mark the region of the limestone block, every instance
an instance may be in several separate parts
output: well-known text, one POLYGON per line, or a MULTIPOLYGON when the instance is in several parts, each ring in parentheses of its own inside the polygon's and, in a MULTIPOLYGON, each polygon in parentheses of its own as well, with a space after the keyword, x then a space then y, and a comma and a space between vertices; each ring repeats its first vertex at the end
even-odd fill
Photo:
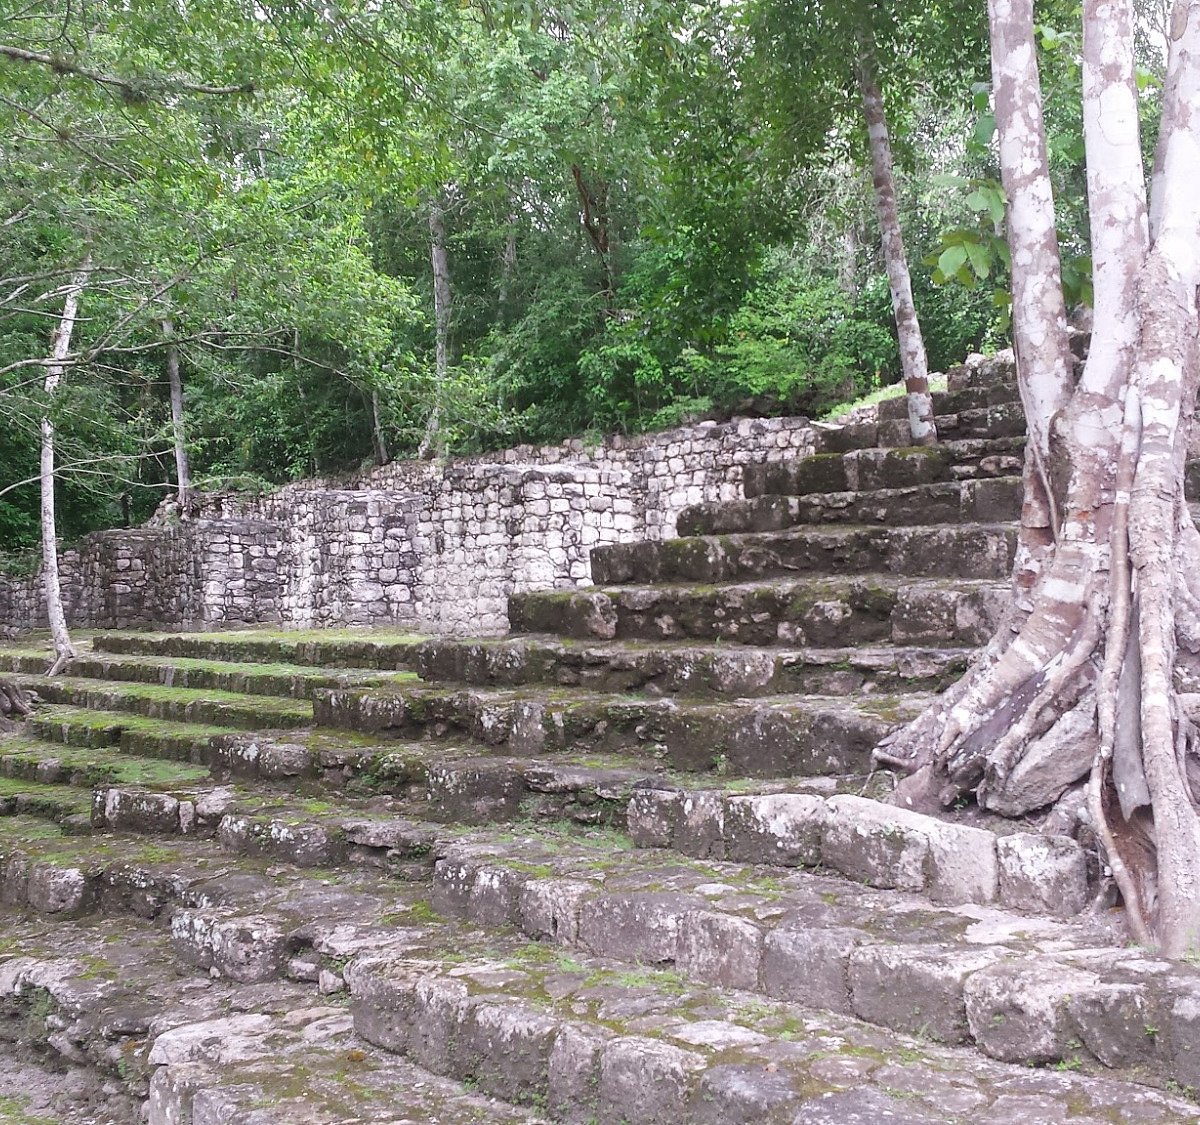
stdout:
POLYGON ((848 975, 854 1013, 867 1021, 900 1030, 923 1035, 948 1044, 963 1043, 969 1040, 967 1012, 964 999, 964 989, 973 976, 994 963, 999 955, 991 950, 973 950, 941 945, 878 944, 857 947, 850 953, 848 975))
POLYGON ((521 1101, 532 1091, 543 1091, 548 1087, 551 1054, 559 1027, 558 1021, 525 1005, 479 1003, 468 1009, 454 1041, 455 1073, 469 1075, 478 1081, 481 1088, 498 1097, 514 1103, 521 1101))
POLYGON ((1066 916, 1076 915, 1085 908, 1089 899, 1086 857, 1080 844, 1064 836, 1046 836, 1034 833, 1017 833, 997 839, 1001 903, 1010 909, 1066 916))
POLYGON ((652 847, 667 848, 673 846, 681 816, 684 797, 684 791, 637 787, 634 791, 627 807, 627 829, 636 847, 652 847))
POLYGON ((966 982, 964 993, 970 1030, 978 1045, 989 1055, 1002 1061, 1035 1064, 1054 1062, 1069 1055, 1075 1028, 1067 1007, 1071 999, 1096 990, 1101 983, 1095 974, 1048 960, 1003 962, 976 974, 966 982))
POLYGON ((681 918, 677 959, 678 970, 689 978, 724 987, 754 990, 758 988, 763 954, 763 935, 759 927, 743 919, 712 911, 688 911, 681 918))
POLYGON ((728 798, 725 803, 724 837, 726 857, 736 862, 763 863, 785 866, 813 866, 820 862, 822 834, 831 814, 824 799, 807 794, 770 794, 728 798))
POLYGON ((864 932, 847 928, 818 929, 803 921, 793 926, 783 925, 768 931, 765 935, 761 976, 763 991, 773 998, 799 1002, 818 1008, 848 1014, 852 1012, 848 973, 851 953, 869 937, 864 932))
POLYGON ((660 1125, 688 1120, 686 1108, 697 1076, 705 1067, 704 1056, 657 1040, 631 1036, 614 1038, 602 1049, 598 1093, 598 1119, 602 1121, 625 1122, 629 1125, 660 1125))
POLYGON ((828 799, 831 816, 822 841, 822 862, 846 875, 875 886, 927 892, 938 902, 995 902, 999 887, 994 835, 983 830, 951 824, 912 811, 845 794, 828 799))
POLYGON ((674 963, 678 953, 679 933, 683 915, 698 905, 694 898, 665 892, 593 895, 581 903, 579 915, 579 940, 581 945, 598 955, 651 964, 674 963))

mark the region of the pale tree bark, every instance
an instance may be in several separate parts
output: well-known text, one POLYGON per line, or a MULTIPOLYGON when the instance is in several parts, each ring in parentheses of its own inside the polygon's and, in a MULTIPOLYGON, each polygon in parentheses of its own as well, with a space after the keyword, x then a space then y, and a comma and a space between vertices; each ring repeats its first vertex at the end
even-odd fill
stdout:
MULTIPOLYGON (((55 503, 55 433, 53 423, 48 415, 41 420, 40 483, 41 499, 42 565, 45 602, 56 657, 48 670, 48 675, 56 675, 63 666, 78 655, 72 643, 67 625, 60 584, 55 503)), ((80 298, 90 276, 90 256, 74 275, 64 300, 63 310, 54 338, 44 381, 44 389, 48 399, 54 397, 62 378, 78 314, 80 298)))
POLYGON ((927 358, 912 292, 911 278, 904 247, 896 196, 891 144, 882 95, 878 86, 871 50, 862 46, 855 64, 856 79, 862 96, 871 156, 875 203, 899 344, 902 371, 906 388, 910 429, 914 445, 931 445, 937 442, 932 400, 929 389, 927 358))
POLYGON ((387 465, 391 459, 382 424, 379 396, 377 391, 371 391, 372 426, 373 442, 375 448, 376 465, 382 466, 387 465))
POLYGON ((1084 0, 1083 95, 1096 311, 1092 348, 1077 387, 1072 386, 1046 162, 1035 67, 1031 0, 990 0, 996 108, 1007 193, 1019 379, 1030 422, 1022 537, 1028 565, 1014 575, 1014 608, 980 662, 931 711, 880 747, 882 756, 914 771, 897 789, 902 803, 944 802, 972 790, 982 806, 1009 815, 1027 815, 1075 795, 1085 781, 1087 821, 1113 873, 1134 936, 1173 958, 1200 949, 1200 817, 1191 777, 1200 777, 1196 735, 1176 687, 1176 674, 1200 655, 1200 538, 1183 499, 1183 467, 1200 372, 1196 297, 1200 278, 1200 10, 1200 0, 1178 3, 1156 177, 1153 240, 1148 219, 1133 64, 1134 19, 1131 0, 1084 0))
POLYGON ((430 235, 431 258, 435 317, 435 375, 434 402, 427 421, 426 429, 418 450, 418 457, 423 459, 439 455, 442 448, 441 417, 443 401, 449 368, 449 340, 451 316, 451 294, 444 211, 440 198, 434 198, 429 205, 428 223, 430 235))
POLYGON ((517 263, 517 215, 511 211, 507 220, 507 230, 500 265, 500 277, 498 293, 498 318, 501 324, 505 323, 509 314, 511 295, 511 286, 517 263))
POLYGON ((167 343, 167 365, 175 458, 177 470, 177 501, 180 518, 187 520, 191 513, 191 499, 192 491, 190 469, 186 441, 186 431, 179 349, 174 339, 175 329, 174 322, 168 317, 162 321, 162 331, 167 343))

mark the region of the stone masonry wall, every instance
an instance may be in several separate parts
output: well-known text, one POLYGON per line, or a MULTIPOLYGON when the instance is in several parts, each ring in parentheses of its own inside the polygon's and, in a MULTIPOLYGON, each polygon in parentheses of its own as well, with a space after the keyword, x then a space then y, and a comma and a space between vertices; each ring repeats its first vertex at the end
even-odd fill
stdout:
MULTIPOLYGON (((244 623, 398 625, 440 632, 483 635, 507 630, 507 597, 513 591, 590 585, 589 551, 598 544, 674 536, 678 514, 690 504, 740 498, 744 465, 801 457, 814 451, 813 433, 806 419, 784 418, 700 424, 634 438, 615 436, 592 448, 577 440, 440 463, 401 461, 349 480, 296 482, 262 498, 226 493, 205 496, 198 518, 178 526, 160 518, 144 528, 97 533, 62 557, 64 598, 70 619, 78 628, 215 627, 244 623)), ((45 624, 39 578, 0 579, 0 633, 17 633, 45 624)))

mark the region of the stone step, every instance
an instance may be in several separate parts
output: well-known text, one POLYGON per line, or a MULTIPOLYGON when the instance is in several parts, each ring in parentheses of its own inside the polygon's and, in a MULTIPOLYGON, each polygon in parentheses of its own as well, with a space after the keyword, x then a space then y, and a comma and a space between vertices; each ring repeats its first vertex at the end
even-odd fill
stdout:
POLYGON ((1021 912, 1069 917, 1084 911, 1096 896, 1086 851, 1072 838, 1018 831, 1012 822, 996 820, 986 824, 970 824, 949 817, 940 819, 847 792, 829 797, 800 793, 730 794, 709 789, 689 790, 643 783, 635 792, 628 812, 628 831, 637 846, 672 849, 697 858, 732 859, 746 863, 827 869, 868 885, 924 893, 934 902, 996 904, 1021 912))
MULTIPOLYGON (((1019 401, 1009 401, 983 407, 967 408, 953 413, 935 415, 935 423, 940 441, 991 440, 1021 437, 1025 432, 1025 418, 1019 401)), ((854 421, 847 423, 814 423, 816 453, 845 453, 860 449, 887 447, 904 448, 912 446, 911 428, 906 418, 878 418, 872 421, 854 421)))
MULTIPOLYGON (((373 1045, 356 1034, 342 995, 325 996, 310 982, 275 981, 266 990, 191 973, 180 974, 169 936, 154 928, 115 918, 61 921, 51 929, 9 911, 0 916, 6 935, 6 952, 0 955, 0 1004, 22 1021, 25 1043, 73 1074, 53 1106, 61 1111, 73 1095, 82 1103, 70 1121, 175 1125, 219 1121, 235 1125, 331 1125, 337 1122, 395 1124, 404 1121, 508 1125, 545 1120, 449 1081, 373 1045)), ((7 1116, 18 1100, 7 1093, 0 1100, 5 1122, 50 1121, 48 1117, 7 1116)))
POLYGON ((44 702, 96 711, 126 712, 152 719, 244 729, 288 729, 312 725, 312 710, 310 701, 261 695, 249 696, 235 692, 167 686, 156 684, 103 682, 89 679, 61 676, 53 677, 18 675, 16 681, 36 693, 44 702))
POLYGON ((431 640, 417 654, 413 663, 422 679, 488 687, 512 688, 527 685, 554 685, 600 691, 694 696, 751 697, 789 693, 845 696, 862 691, 940 690, 960 677, 976 650, 903 646, 780 649, 745 646, 735 648, 659 642, 585 642, 550 636, 523 636, 514 638, 431 640))
POLYGON ((747 498, 771 495, 791 496, 818 493, 900 488, 973 477, 989 477, 1020 474, 1023 461, 1023 438, 998 439, 940 443, 931 447, 889 448, 868 448, 843 454, 831 453, 786 461, 747 465, 743 473, 743 487, 747 498))
POLYGON ((755 646, 775 645, 817 647, 869 644, 975 646, 988 641, 1009 599, 1009 587, 1000 583, 969 579, 913 579, 884 575, 772 579, 716 586, 694 585, 620 586, 582 591, 538 591, 512 595, 508 609, 513 633, 553 634, 582 639, 663 641, 696 640, 755 646))
MULTIPOLYGON (((633 1113, 629 1121, 955 1121, 992 1107, 1025 1120, 1087 1120, 1108 1106, 1130 1107, 1128 1120, 1191 1120, 1195 1106, 1087 1072, 1109 1065, 1183 1084, 1196 1072, 1191 1000, 1200 979, 1194 967, 1154 963, 1140 951, 1106 948, 1096 930, 979 908, 933 908, 892 891, 848 890, 833 880, 793 873, 767 881, 734 864, 646 865, 596 842, 596 848, 571 857, 544 848, 499 868, 487 847, 465 840, 439 860, 433 905, 451 916, 466 916, 472 928, 452 927, 429 913, 428 904, 364 871, 332 883, 318 872, 293 874, 240 861, 189 882, 161 853, 148 863, 128 852, 72 869, 62 853, 15 876, 11 850, 3 849, 7 901, 61 908, 87 879, 107 881, 109 915, 140 909, 169 918, 174 956, 208 973, 208 991, 239 987, 228 1007, 254 1011, 242 994, 274 996, 280 1008, 298 1007, 273 981, 314 981, 328 995, 348 986, 357 1031, 378 1046, 500 1097, 543 1105, 559 1120, 633 1113), (941 1039, 1019 1061, 1064 1062, 1064 1071, 1039 1073, 999 1064, 941 1039), (170 887, 180 905, 168 913, 169 900, 130 897, 133 887, 170 887), (1101 1019, 1115 1008, 1123 1014, 1117 1035, 1101 1019), (890 1100, 855 1101, 877 1086, 890 1100), (482 933, 507 921, 517 932, 482 933), (925 1083, 933 1090, 911 1117, 925 1083)), ((26 962, 0 975, 22 988, 58 977, 26 962)), ((78 987, 69 990, 72 1031, 114 1022, 81 1020, 87 1006, 78 987)), ((210 1046, 233 1040, 239 1028, 207 1025, 197 1037, 210 1046)), ((98 942, 151 963, 145 944, 98 942)), ((123 979, 92 962, 85 979, 123 979)), ((126 1034, 145 1036, 150 1023, 130 1018, 126 1034)))
POLYGON ((42 704, 25 723, 28 733, 38 739, 74 748, 118 747, 126 754, 205 765, 211 757, 211 748, 217 739, 246 737, 234 729, 207 724, 161 720, 135 714, 42 704))
POLYGON ((91 832, 92 793, 70 785, 29 782, 9 777, 0 777, 0 817, 31 817, 50 821, 75 834, 87 835, 91 832))
POLYGON ((740 777, 816 776, 868 771, 872 748, 890 731, 922 711, 931 698, 920 694, 869 697, 856 701, 823 697, 777 697, 716 703, 591 694, 580 691, 508 691, 431 687, 394 693, 353 689, 326 691, 314 701, 319 724, 399 738, 465 736, 510 755, 563 752, 638 752, 674 770, 718 773, 740 777))
POLYGON ((885 525, 891 527, 912 527, 935 524, 1016 522, 1020 515, 1023 496, 1021 477, 1003 476, 993 478, 938 482, 902 488, 819 493, 797 496, 764 495, 745 500, 703 504, 683 510, 677 524, 680 536, 687 536, 776 531, 807 524, 885 525))
POLYGON ((197 633, 98 633, 92 639, 93 652, 100 653, 188 658, 207 661, 300 665, 322 668, 352 668, 394 670, 407 668, 410 650, 426 638, 408 633, 346 629, 311 629, 278 631, 238 630, 197 633))
POLYGON ((174 787, 194 786, 210 781, 210 771, 205 767, 156 758, 140 757, 101 747, 95 748, 78 747, 43 741, 27 736, 0 736, 0 776, 16 780, 68 785, 87 788, 111 785, 132 785, 174 787))
MULTIPOLYGON (((160 685, 166 687, 240 694, 309 699, 314 689, 359 684, 396 684, 412 679, 411 672, 382 673, 368 670, 328 670, 300 665, 223 662, 178 657, 93 655, 85 652, 68 665, 71 678, 160 685)), ((48 656, 42 648, 0 648, 0 670, 40 676, 46 671, 48 656)))
POLYGON ((29 1022, 29 1040, 52 1057, 108 1080, 113 1121, 132 1121, 146 1092, 148 1125, 228 1121, 237 1125, 308 1125, 546 1121, 510 1104, 524 1101, 558 1121, 624 1121, 628 1124, 786 1121, 806 1125, 860 1121, 959 1122, 967 1111, 996 1122, 1023 1110, 1028 1121, 1090 1120, 1110 1106, 1121 1105, 1124 1121, 1184 1122, 1193 1109, 1186 1102, 1125 1082, 1091 1074, 1037 1073, 793 1003, 687 981, 675 972, 574 954, 555 955, 538 943, 459 932, 455 947, 433 934, 395 939, 323 973, 316 996, 310 983, 273 982, 267 987, 169 973, 170 952, 158 932, 115 920, 59 923, 50 934, 21 918, 14 920, 17 951, 0 963, 0 998, 29 1022), (153 982, 148 994, 130 986, 134 976, 153 982), (343 981, 349 984, 350 1011, 340 1004, 343 981))
POLYGON ((918 577, 968 578, 1005 580, 1010 573, 1017 540, 1016 528, 1008 523, 888 527, 797 528, 789 531, 681 538, 613 545, 592 549, 593 578, 601 585, 685 581, 718 583, 809 573, 855 574, 876 572, 918 577))
POLYGON ((615 755, 556 755, 553 759, 480 756, 477 748, 445 747, 438 743, 347 748, 318 734, 299 746, 257 735, 253 769, 230 768, 238 759, 219 751, 208 754, 211 768, 99 748, 77 748, 21 736, 0 737, 0 785, 9 784, 9 813, 32 807, 56 808, 53 802, 34 800, 46 786, 75 787, 93 793, 92 823, 119 831, 214 835, 221 816, 234 813, 292 824, 310 817, 329 819, 335 836, 343 835, 343 817, 392 815, 465 825, 517 820, 553 820, 624 827, 628 803, 636 785, 670 780, 660 763, 615 755), (248 779, 269 779, 272 788, 261 790, 247 786, 248 779), (296 749, 309 760, 305 766, 296 762, 296 749))

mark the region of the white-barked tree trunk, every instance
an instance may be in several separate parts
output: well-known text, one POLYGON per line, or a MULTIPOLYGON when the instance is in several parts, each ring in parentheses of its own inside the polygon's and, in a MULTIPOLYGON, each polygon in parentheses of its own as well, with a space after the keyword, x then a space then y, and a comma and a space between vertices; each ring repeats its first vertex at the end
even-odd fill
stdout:
POLYGON ((971 791, 985 808, 1016 817, 1059 805, 1093 834, 1119 888, 1133 935, 1173 958, 1200 949, 1200 760, 1186 693, 1200 669, 1200 539, 1183 496, 1184 462, 1199 377, 1197 294, 1200 266, 1200 0, 1176 3, 1164 112, 1151 191, 1142 166, 1133 54, 1134 14, 1131 0, 1084 0, 1084 119, 1095 292, 1095 327, 1086 365, 1075 384, 1068 342, 1036 62, 1032 0, 990 0, 994 93, 1013 268, 1014 343, 1028 426, 1024 508, 1010 614, 981 658, 935 707, 880 747, 885 760, 906 762, 913 773, 899 786, 897 800, 916 806, 948 802, 971 791))

